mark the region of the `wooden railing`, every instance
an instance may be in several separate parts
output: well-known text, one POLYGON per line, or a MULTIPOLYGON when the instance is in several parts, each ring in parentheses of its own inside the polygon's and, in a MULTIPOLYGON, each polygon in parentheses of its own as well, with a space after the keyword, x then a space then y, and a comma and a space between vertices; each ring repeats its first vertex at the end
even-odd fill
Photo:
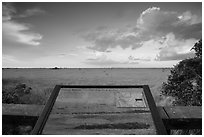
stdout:
MULTIPOLYGON (((170 130, 181 129, 202 129, 202 107, 196 106, 176 106, 172 107, 157 107, 158 111, 169 134, 170 134, 170 130)), ((2 104, 2 119, 3 121, 6 119, 11 121, 12 119, 14 120, 13 122, 15 123, 15 117, 19 118, 17 120, 29 118, 27 119, 33 119, 33 122, 36 122, 44 107, 44 105, 35 105, 15 104, 2 104)))
POLYGON ((173 107, 158 107, 158 110, 165 126, 168 133, 169 135, 171 130, 182 129, 202 129, 202 107, 196 106, 175 106, 173 107))

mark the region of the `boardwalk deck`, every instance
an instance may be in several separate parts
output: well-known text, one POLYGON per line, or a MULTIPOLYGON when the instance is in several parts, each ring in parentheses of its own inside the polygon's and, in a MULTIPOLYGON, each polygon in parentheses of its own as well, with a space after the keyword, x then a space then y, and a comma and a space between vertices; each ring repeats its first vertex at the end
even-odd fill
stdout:
MULTIPOLYGON (((173 107, 158 107, 158 111, 161 117, 165 124, 165 126, 167 130, 176 129, 202 129, 202 107, 196 106, 175 106, 173 107), (182 115, 179 114, 181 113, 182 115)), ((2 104, 2 108, 3 122, 6 115, 7 118, 6 122, 9 122, 8 119, 13 119, 17 117, 19 118, 18 119, 27 117, 30 118, 34 117, 37 121, 37 117, 39 117, 44 107, 44 105, 37 105, 15 104, 2 104)), ((109 119, 107 120, 113 119, 110 117, 114 115, 113 120, 116 120, 115 116, 118 114, 118 118, 123 118, 125 113, 126 114, 133 113, 133 112, 138 113, 138 118, 142 118, 141 116, 142 114, 146 114, 150 111, 148 110, 132 111, 128 111, 129 108, 122 110, 124 111, 118 111, 116 108, 112 113, 110 109, 106 114, 96 111, 95 110, 95 114, 91 116, 89 112, 89 110, 85 111, 82 113, 81 109, 75 110, 77 109, 71 108, 66 111, 62 109, 58 109, 58 113, 56 109, 52 109, 54 110, 56 114, 60 114, 63 111, 68 118, 69 117, 76 118, 83 120, 85 118, 91 118, 92 116, 98 119, 101 113, 101 119, 109 119), (69 112, 73 112, 74 113, 69 113, 69 112)), ((110 129, 111 130, 106 129, 100 130, 102 129, 95 130, 97 129, 90 129, 88 130, 80 130, 79 134, 133 134, 131 130, 123 129, 125 130, 121 129, 116 130, 110 129)), ((150 128, 150 130, 146 129, 140 129, 138 130, 134 129, 137 133, 138 134, 149 134, 153 132, 150 128)), ((73 131, 71 132, 70 130, 70 134, 77 134, 77 133, 73 131)), ((105 111, 108 108, 104 108, 105 111)), ((100 128, 100 126, 97 127, 100 128)))

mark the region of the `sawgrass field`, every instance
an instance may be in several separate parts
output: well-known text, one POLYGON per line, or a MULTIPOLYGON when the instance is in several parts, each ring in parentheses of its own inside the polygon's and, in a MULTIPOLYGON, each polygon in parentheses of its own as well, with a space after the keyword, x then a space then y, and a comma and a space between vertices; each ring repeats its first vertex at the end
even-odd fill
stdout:
POLYGON ((172 99, 164 97, 160 95, 160 90, 162 83, 166 81, 170 73, 170 69, 164 68, 166 69, 160 68, 102 68, 75 68, 59 69, 37 68, 20 68, 16 69, 2 69, 2 85, 3 89, 11 89, 18 84, 25 84, 27 86, 32 88, 31 93, 32 95, 26 98, 29 105, 30 104, 45 104, 47 100, 55 85, 59 84, 76 85, 74 84, 81 85, 149 85, 150 89, 155 100, 156 104, 162 106, 171 104, 172 99))

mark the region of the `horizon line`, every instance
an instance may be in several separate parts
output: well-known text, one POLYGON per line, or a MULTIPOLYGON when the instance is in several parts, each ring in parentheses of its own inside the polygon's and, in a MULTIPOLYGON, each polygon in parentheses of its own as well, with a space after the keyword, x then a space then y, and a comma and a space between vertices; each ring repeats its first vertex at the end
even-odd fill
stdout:
POLYGON ((159 69, 174 68, 172 67, 2 67, 2 69, 113 69, 111 68, 116 69, 159 69))

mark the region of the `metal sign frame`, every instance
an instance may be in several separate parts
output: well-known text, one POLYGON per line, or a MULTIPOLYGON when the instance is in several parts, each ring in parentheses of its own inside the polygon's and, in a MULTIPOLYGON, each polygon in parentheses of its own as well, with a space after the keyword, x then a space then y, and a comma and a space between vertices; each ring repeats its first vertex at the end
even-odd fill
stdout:
POLYGON ((148 85, 56 85, 49 98, 40 116, 39 117, 35 126, 31 133, 32 135, 42 134, 43 129, 50 114, 55 102, 61 88, 142 88, 144 92, 148 105, 150 109, 151 113, 156 129, 156 133, 159 135, 167 135, 167 132, 162 120, 160 116, 155 103, 149 87, 148 85))

